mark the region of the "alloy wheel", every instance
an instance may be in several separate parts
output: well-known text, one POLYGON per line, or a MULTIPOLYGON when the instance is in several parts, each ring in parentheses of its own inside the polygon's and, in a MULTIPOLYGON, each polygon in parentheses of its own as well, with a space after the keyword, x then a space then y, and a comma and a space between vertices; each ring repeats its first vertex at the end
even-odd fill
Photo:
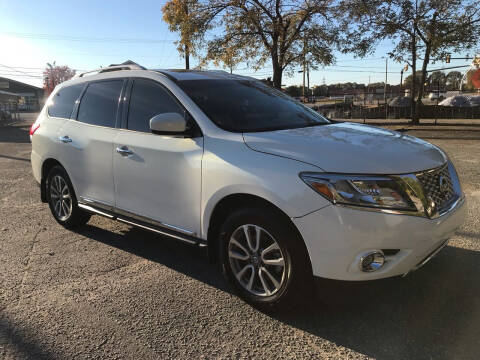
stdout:
POLYGON ((64 221, 68 219, 71 215, 72 211, 72 197, 67 183, 64 178, 59 175, 55 175, 51 180, 50 189, 50 196, 54 212, 56 216, 59 220, 64 221))
POLYGON ((247 224, 239 227, 233 232, 228 244, 228 254, 230 266, 234 275, 242 287, 250 293, 257 296, 270 296, 275 294, 282 286, 285 280, 286 264, 286 260, 282 251, 279 245, 272 235, 268 233, 265 229, 259 226, 251 224, 247 224))

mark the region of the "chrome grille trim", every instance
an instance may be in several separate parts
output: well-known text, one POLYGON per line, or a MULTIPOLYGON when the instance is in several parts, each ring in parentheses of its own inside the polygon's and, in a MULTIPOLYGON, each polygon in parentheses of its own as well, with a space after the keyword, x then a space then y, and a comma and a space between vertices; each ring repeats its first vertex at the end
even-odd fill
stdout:
POLYGON ((434 206, 438 212, 442 212, 444 209, 449 207, 450 203, 456 199, 454 187, 451 178, 448 166, 448 163, 438 168, 429 171, 415 174, 418 180, 419 180, 423 188, 425 197, 434 203, 434 206), (442 183, 444 184, 442 189, 442 183))

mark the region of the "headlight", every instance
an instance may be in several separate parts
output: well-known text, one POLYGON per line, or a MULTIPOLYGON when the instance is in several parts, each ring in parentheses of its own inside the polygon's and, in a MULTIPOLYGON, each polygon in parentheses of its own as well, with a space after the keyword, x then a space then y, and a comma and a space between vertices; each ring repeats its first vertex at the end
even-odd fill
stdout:
POLYGON ((400 183, 390 177, 380 176, 347 175, 339 174, 317 173, 300 173, 301 179, 315 191, 329 200, 333 203, 345 204, 359 206, 403 210, 417 211, 416 207, 400 183))

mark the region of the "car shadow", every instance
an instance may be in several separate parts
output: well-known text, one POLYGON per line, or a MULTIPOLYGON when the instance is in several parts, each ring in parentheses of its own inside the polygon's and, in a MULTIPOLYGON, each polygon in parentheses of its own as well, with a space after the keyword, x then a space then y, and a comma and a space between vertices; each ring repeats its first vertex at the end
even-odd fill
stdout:
POLYGON ((88 224, 77 231, 77 233, 89 238, 160 264, 226 292, 229 292, 229 288, 225 283, 220 272, 220 267, 216 264, 209 261, 207 249, 195 246, 134 227, 130 227, 122 233, 115 233, 90 224, 88 224))
POLYGON ((369 282, 352 283, 352 282, 319 281, 316 287, 318 306, 314 306, 305 312, 293 315, 287 313, 278 315, 277 319, 292 326, 374 358, 387 359, 466 359, 477 359, 480 346, 480 252, 447 246, 441 253, 422 268, 404 278, 397 277, 369 282))
POLYGON ((7 143, 30 143, 29 133, 30 125, 23 123, 24 124, 13 125, 9 125, 0 127, 0 142, 7 143))
POLYGON ((51 349, 40 343, 36 337, 30 330, 18 325, 7 316, 2 316, 0 311, 0 358, 3 358, 2 349, 5 345, 9 345, 17 357, 25 359, 56 359, 58 358, 51 349))
MULTIPOLYGON (((287 311, 267 315, 278 321, 368 356, 383 359, 416 358, 476 358, 480 345, 480 252, 448 246, 440 254, 424 267, 404 278, 393 278, 367 282, 344 282, 321 279, 316 280, 316 294, 304 308, 292 308, 287 311)), ((163 265, 223 291, 230 292, 220 273, 218 264, 210 264, 205 250, 172 240, 159 241, 158 235, 132 227, 122 234, 114 233, 92 225, 88 225, 77 232, 82 235, 163 265)))
POLYGON ((11 160, 15 160, 19 161, 30 162, 31 160, 27 158, 22 158, 11 156, 0 154, 0 158, 3 158, 11 160))

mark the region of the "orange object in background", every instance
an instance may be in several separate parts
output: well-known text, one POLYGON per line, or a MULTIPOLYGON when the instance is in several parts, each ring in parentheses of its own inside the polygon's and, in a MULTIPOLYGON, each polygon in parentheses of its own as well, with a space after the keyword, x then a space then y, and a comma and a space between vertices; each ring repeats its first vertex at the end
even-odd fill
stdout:
POLYGON ((480 89, 480 69, 479 69, 475 71, 474 72, 471 77, 471 81, 473 85, 476 89, 480 89))

